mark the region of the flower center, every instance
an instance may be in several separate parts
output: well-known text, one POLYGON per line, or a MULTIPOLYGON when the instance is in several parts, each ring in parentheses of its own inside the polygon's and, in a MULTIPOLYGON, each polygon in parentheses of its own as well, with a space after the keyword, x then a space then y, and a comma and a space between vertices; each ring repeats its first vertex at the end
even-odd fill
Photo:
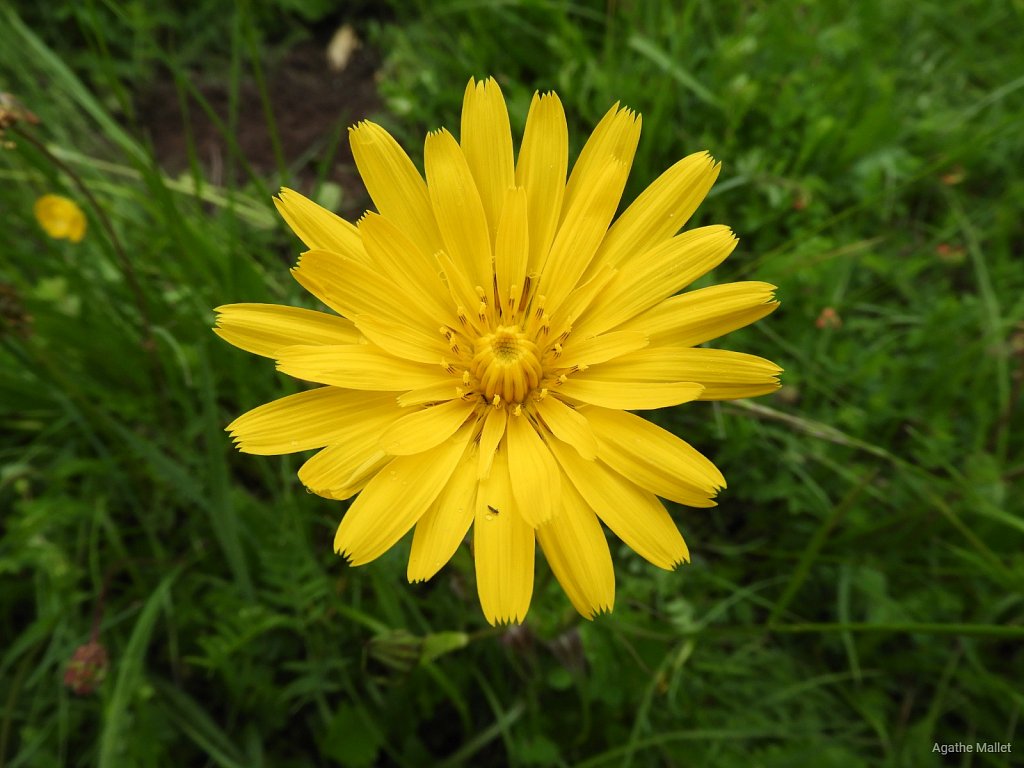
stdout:
POLYGON ((477 339, 475 343, 475 353, 471 366, 472 373, 479 383, 479 387, 487 400, 491 401, 497 396, 501 401, 522 404, 533 390, 537 388, 543 375, 538 348, 517 326, 499 326, 496 330, 477 339))

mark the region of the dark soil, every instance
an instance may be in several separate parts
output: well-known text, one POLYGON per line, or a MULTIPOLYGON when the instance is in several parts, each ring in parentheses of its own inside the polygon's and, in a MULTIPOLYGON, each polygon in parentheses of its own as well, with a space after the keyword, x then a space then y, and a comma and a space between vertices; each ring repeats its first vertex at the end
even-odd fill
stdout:
MULTIPOLYGON (((381 111, 374 76, 380 57, 365 45, 355 50, 343 71, 335 72, 328 67, 324 46, 311 41, 300 44, 265 65, 264 75, 280 142, 289 173, 282 183, 308 193, 314 184, 319 169, 339 130, 342 136, 323 178, 338 183, 343 191, 340 214, 354 219, 369 205, 369 198, 354 166, 345 131, 346 127, 381 111)), ((211 182, 217 184, 247 182, 246 170, 233 154, 228 140, 194 97, 188 96, 186 117, 174 81, 169 77, 139 96, 137 115, 143 133, 148 137, 162 169, 174 176, 189 168, 190 147, 211 182)), ((236 143, 254 172, 266 178, 274 178, 278 169, 271 136, 255 79, 247 76, 239 87, 236 143)), ((225 126, 229 125, 229 89, 225 77, 215 78, 208 75, 193 79, 196 88, 225 126)))

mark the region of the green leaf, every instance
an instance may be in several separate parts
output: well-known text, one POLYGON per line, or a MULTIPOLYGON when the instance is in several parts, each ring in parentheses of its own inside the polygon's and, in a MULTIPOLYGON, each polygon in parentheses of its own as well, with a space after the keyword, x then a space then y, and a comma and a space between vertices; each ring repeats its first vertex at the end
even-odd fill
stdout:
POLYGON ((375 763, 383 738, 363 706, 346 704, 341 705, 328 727, 322 748, 325 754, 347 768, 363 768, 375 763))
POLYGON ((171 586, 180 572, 179 568, 166 575, 145 603, 120 658, 113 661, 117 668, 117 674, 113 692, 105 709, 103 730, 100 736, 98 768, 114 768, 123 764, 120 757, 125 741, 128 723, 131 719, 130 709, 132 701, 144 688, 143 672, 146 652, 159 612, 164 606, 171 586))

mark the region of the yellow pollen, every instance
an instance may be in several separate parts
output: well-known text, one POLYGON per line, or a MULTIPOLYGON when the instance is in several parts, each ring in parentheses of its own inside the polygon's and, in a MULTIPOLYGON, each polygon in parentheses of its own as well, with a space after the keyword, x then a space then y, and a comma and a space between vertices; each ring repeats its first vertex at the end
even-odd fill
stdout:
POLYGON ((475 355, 471 364, 471 372, 476 381, 477 389, 487 402, 493 402, 497 398, 502 401, 520 405, 537 388, 543 375, 539 352, 535 343, 516 326, 500 326, 492 332, 477 339, 475 343, 475 355))

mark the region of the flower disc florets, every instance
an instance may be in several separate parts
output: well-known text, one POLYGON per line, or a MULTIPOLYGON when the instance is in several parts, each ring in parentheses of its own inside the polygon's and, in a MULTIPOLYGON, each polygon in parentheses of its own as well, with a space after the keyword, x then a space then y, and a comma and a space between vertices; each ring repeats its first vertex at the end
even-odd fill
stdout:
POLYGON ((537 390, 543 374, 537 345, 517 326, 499 326, 496 330, 478 338, 474 345, 475 353, 470 368, 474 393, 481 395, 485 401, 494 404, 505 402, 521 404, 537 390))

